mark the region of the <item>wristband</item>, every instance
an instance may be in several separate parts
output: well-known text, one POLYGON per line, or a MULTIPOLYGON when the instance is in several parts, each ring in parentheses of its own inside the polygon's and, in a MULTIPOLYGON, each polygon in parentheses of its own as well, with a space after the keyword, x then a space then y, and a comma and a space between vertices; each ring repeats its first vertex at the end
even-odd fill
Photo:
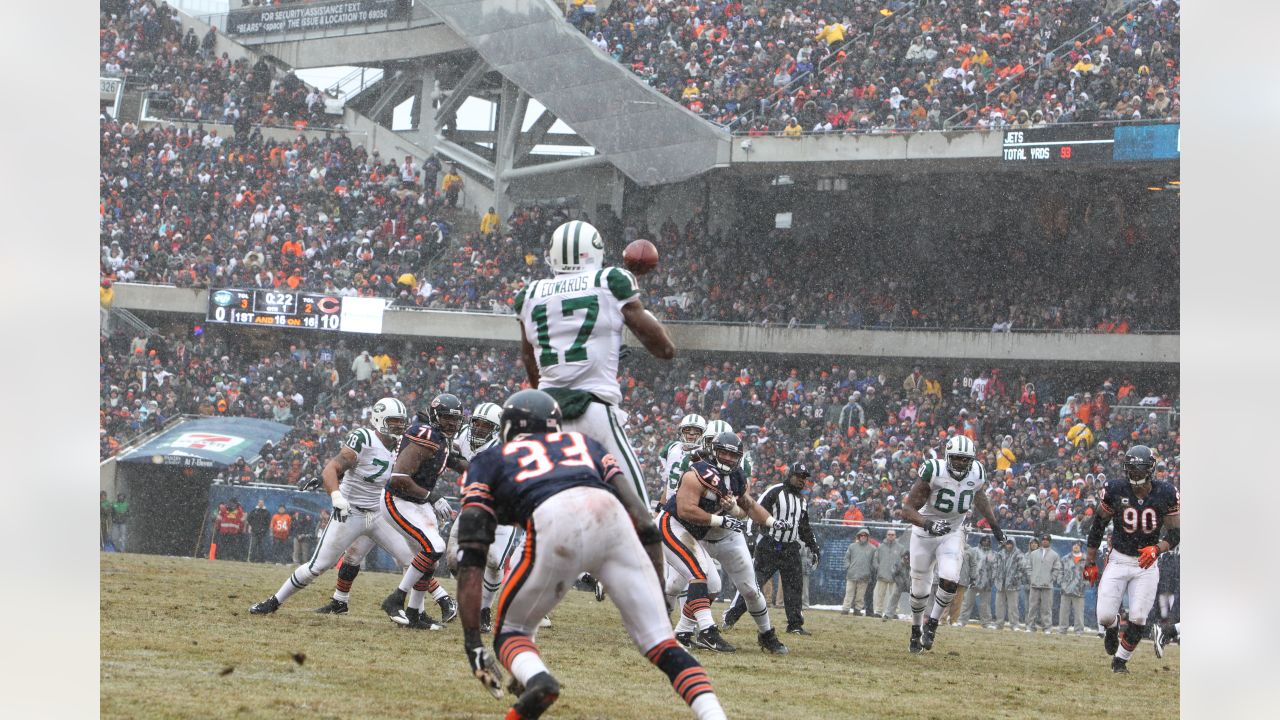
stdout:
POLYGON ((774 517, 771 516, 765 521, 764 526, 767 529, 771 529, 774 525, 776 521, 774 517))
POLYGON ((719 515, 711 515, 709 525, 712 527, 722 527, 724 522, 724 517, 719 515))
POLYGON ((335 490, 330 493, 331 499, 336 507, 339 498, 343 497, 340 490, 335 490))

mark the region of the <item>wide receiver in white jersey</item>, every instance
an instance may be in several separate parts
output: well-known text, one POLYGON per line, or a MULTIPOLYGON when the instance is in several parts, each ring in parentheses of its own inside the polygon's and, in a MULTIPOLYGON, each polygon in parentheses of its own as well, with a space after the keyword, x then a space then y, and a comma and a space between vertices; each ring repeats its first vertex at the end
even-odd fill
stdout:
POLYGON ((553 396, 563 409, 562 431, 581 433, 596 440, 617 459, 622 470, 647 506, 651 506, 639 463, 624 430, 628 415, 618 407, 623 397, 618 382, 618 363, 624 328, 629 328, 650 354, 667 361, 675 356, 675 347, 662 324, 644 308, 634 275, 621 268, 604 266, 604 242, 596 228, 584 221, 572 220, 555 229, 546 258, 554 277, 530 281, 514 298, 514 308, 520 324, 522 358, 530 385, 553 396))
POLYGON ((933 459, 922 462, 918 479, 911 489, 903 509, 903 519, 914 525, 910 539, 911 606, 913 619, 909 649, 912 654, 931 649, 941 615, 950 604, 959 588, 958 582, 965 546, 964 522, 971 508, 976 507, 990 525, 997 542, 1002 542, 1004 536, 991 509, 983 487, 986 481, 985 469, 975 458, 975 448, 971 439, 961 434, 949 438, 945 446, 944 461, 933 459), (935 563, 938 577, 938 587, 930 614, 922 630, 921 621, 928 599, 935 563))
POLYGON ((384 398, 374 404, 369 428, 357 428, 347 436, 338 454, 328 461, 322 472, 323 487, 331 496, 333 505, 331 521, 324 531, 309 562, 296 568, 276 593, 251 607, 250 614, 271 614, 294 593, 308 585, 334 565, 347 549, 360 539, 367 537, 390 553, 402 567, 410 565, 415 553, 402 534, 383 519, 380 512, 382 492, 395 459, 397 446, 408 425, 408 411, 400 399, 384 398))

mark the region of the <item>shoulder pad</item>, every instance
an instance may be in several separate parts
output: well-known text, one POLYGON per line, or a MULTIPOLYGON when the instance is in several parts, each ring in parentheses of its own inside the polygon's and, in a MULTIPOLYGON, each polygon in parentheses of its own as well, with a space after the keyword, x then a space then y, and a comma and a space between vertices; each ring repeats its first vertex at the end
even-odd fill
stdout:
POLYGON ((975 460, 973 465, 976 467, 978 474, 978 481, 985 481, 985 469, 982 463, 975 460))
POLYGON ((605 281, 612 295, 619 301, 627 301, 638 294, 638 284, 633 274, 624 269, 616 267, 608 267, 605 271, 605 281))
POLYGON ((350 432, 344 441, 345 446, 359 453, 369 441, 368 437, 363 429, 358 429, 350 432))
POLYGON ((520 316, 530 284, 526 284, 526 286, 517 291, 513 300, 513 308, 516 315, 520 316))
POLYGON ((935 471, 933 465, 935 461, 929 460, 921 465, 918 475, 919 479, 930 483, 935 471))
POLYGON ((676 444, 675 441, 670 441, 659 451, 658 456, 663 459, 666 459, 669 455, 671 448, 676 444))

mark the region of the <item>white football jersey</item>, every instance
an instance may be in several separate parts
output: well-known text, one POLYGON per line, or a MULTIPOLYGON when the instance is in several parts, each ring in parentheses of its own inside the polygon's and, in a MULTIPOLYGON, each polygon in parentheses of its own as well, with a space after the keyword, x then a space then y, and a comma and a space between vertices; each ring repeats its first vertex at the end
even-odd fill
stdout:
POLYGON ((482 451, 494 446, 498 443, 498 437, 499 431, 495 430, 494 434, 490 436, 489 440, 482 445, 479 450, 472 450, 470 441, 471 431, 471 427, 468 423, 459 433, 455 443, 457 450, 468 462, 477 454, 482 451))
POLYGON ((661 502, 665 503, 670 496, 676 492, 683 474, 689 469, 691 451, 686 451, 681 441, 671 441, 658 454, 660 469, 660 477, 663 483, 663 490, 661 502))
POLYGON ((390 470, 394 463, 396 450, 386 448, 374 430, 366 428, 359 428, 348 434, 342 445, 357 452, 357 462, 353 468, 344 473, 339 486, 342 495, 354 506, 369 508, 375 508, 379 505, 383 488, 390 478, 390 470))
POLYGON ((562 388, 590 392, 612 405, 621 403, 621 393, 617 378, 619 355, 624 327, 622 307, 638 297, 639 292, 635 277, 629 272, 616 266, 576 274, 562 274, 549 279, 533 280, 514 297, 514 309, 522 324, 527 339, 533 345, 540 376, 539 389, 562 388))
MULTIPOLYGON (((919 510, 920 514, 929 521, 942 520, 948 521, 952 525, 953 531, 959 531, 965 519, 972 508, 976 492, 982 489, 986 481, 984 465, 975 460, 966 476, 957 481, 947 469, 945 460, 927 460, 921 467, 918 477, 931 485, 929 498, 919 510)), ((925 533, 921 528, 915 528, 919 533, 925 533)))

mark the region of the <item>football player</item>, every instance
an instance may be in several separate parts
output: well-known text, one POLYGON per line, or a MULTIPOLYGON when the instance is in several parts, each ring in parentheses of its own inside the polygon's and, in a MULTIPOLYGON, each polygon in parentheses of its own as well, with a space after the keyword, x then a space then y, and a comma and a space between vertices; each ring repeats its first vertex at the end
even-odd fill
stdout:
POLYGON ((322 471, 322 481, 332 500, 331 521, 325 529, 309 562, 296 568, 276 593, 251 607, 250 614, 271 614, 294 593, 308 585, 337 562, 347 549, 355 545, 360 558, 376 543, 385 549, 403 566, 408 565, 414 558, 414 550, 381 514, 380 503, 387 472, 395 461, 397 444, 406 431, 408 412, 402 402, 394 398, 383 398, 373 406, 369 428, 357 428, 347 436, 338 454, 329 460, 322 471))
POLYGON ((628 415, 618 407, 622 398, 617 376, 623 330, 630 329, 652 355, 668 361, 675 356, 675 347, 663 325, 644 307, 634 275, 619 267, 604 267, 604 242, 596 228, 585 222, 573 219, 554 230, 546 258, 554 277, 532 280, 516 294, 513 305, 520 327, 522 360, 531 387, 548 391, 561 404, 565 428, 593 437, 622 462, 623 472, 648 507, 649 499, 639 464, 625 431, 628 415))
POLYGON ((583 570, 598 576, 618 591, 610 594, 633 641, 646 658, 664 672, 698 719, 719 720, 726 716, 701 665, 674 640, 664 609, 658 570, 661 562, 659 534, 642 499, 604 446, 579 432, 561 431, 561 409, 551 396, 539 390, 522 390, 504 402, 501 424, 502 446, 488 449, 474 457, 467 475, 462 511, 459 517, 460 571, 458 586, 466 655, 473 673, 495 697, 501 698, 502 674, 498 662, 513 676, 508 688, 518 698, 506 718, 517 720, 538 718, 558 699, 561 689, 543 661, 534 640, 539 622, 563 597, 583 570), (526 534, 524 554, 502 590, 494 613, 493 653, 482 644, 479 626, 482 576, 496 525, 524 525, 526 534))
POLYGON ((683 643, 720 652, 733 652, 737 649, 722 637, 712 617, 710 600, 719 594, 720 574, 712 563, 713 551, 733 579, 758 626, 758 644, 767 652, 782 654, 787 652, 772 627, 765 600, 756 583, 750 556, 743 533, 745 516, 767 528, 786 527, 751 498, 740 463, 743 456, 742 441, 734 432, 724 431, 713 440, 709 457, 695 460, 658 516, 666 562, 672 572, 668 572, 665 591, 668 596, 676 595, 687 585, 687 596, 676 631, 676 638, 683 643))
POLYGON ((456 603, 433 577, 436 564, 445 551, 445 543, 437 528, 439 515, 451 512, 435 485, 445 467, 463 474, 468 462, 453 451, 453 439, 461 429, 464 417, 462 402, 451 393, 443 393, 433 398, 426 413, 418 413, 404 434, 390 479, 381 498, 381 507, 389 522, 420 548, 405 572, 399 585, 382 603, 382 608, 394 622, 416 628, 433 629, 435 623, 423 610, 425 593, 430 592, 442 610, 442 622, 450 622, 457 614, 456 603))
POLYGON ((674 494, 684 473, 688 468, 690 454, 702 446, 702 437, 707 428, 707 421, 701 415, 688 414, 681 418, 678 428, 678 439, 667 443, 658 454, 660 473, 663 483, 663 493, 659 504, 665 504, 671 495, 674 494))
MULTIPOLYGON (((1092 584, 1098 584, 1097 613, 1099 624, 1105 628, 1104 647, 1112 659, 1111 670, 1117 673, 1128 673, 1127 663, 1145 631, 1145 624, 1153 605, 1160 574, 1156 565, 1158 556, 1178 546, 1180 538, 1180 494, 1169 482, 1150 479, 1156 460, 1146 445, 1134 445, 1127 451, 1124 462, 1125 479, 1110 480, 1103 489, 1096 515, 1088 536, 1083 577, 1092 584), (1108 524, 1113 524, 1108 561, 1099 581, 1099 572, 1096 562, 1098 550, 1108 524), (1119 634, 1119 611, 1121 596, 1127 594, 1128 620, 1123 639, 1119 634)), ((1163 653, 1162 637, 1156 635, 1157 654, 1163 653)))
POLYGON ((987 521, 997 542, 1003 542, 1004 536, 985 494, 985 468, 977 461, 973 441, 965 435, 954 435, 947 440, 942 461, 934 459, 924 461, 902 509, 903 519, 913 525, 909 546, 911 583, 910 600, 913 619, 909 649, 912 654, 932 648, 941 615, 947 610, 959 588, 958 582, 966 544, 963 523, 974 506, 987 521), (921 625, 936 565, 938 584, 928 619, 921 625))

